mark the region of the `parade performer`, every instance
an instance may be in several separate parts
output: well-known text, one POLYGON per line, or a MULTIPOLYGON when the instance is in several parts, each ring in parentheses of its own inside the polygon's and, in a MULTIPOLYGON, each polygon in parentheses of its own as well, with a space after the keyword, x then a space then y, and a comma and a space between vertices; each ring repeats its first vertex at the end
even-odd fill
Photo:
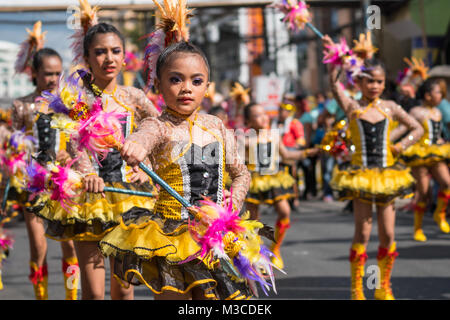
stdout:
POLYGON ((248 141, 246 141, 247 149, 247 164, 248 168, 251 173, 251 180, 249 192, 246 199, 246 207, 250 212, 251 219, 259 220, 259 205, 264 204, 270 205, 274 207, 278 215, 275 229, 275 240, 272 245, 271 250, 274 254, 272 261, 278 268, 282 269, 284 265, 280 250, 288 228, 290 227, 290 217, 291 209, 288 200, 295 196, 293 187, 296 182, 290 173, 289 168, 286 162, 294 160, 300 160, 317 153, 317 150, 313 149, 297 150, 298 151, 290 150, 280 141, 280 134, 276 131, 271 134, 269 117, 262 106, 254 103, 251 103, 244 108, 244 115, 247 125, 253 132, 247 130, 248 141))
MULTIPOLYGON (((144 120, 136 132, 125 141, 120 153, 132 167, 149 157, 156 174, 182 198, 172 196, 165 188, 161 189, 153 211, 132 209, 123 215, 121 224, 103 238, 99 244, 104 254, 116 258, 115 276, 131 284, 145 284, 155 295, 155 299, 245 299, 256 293, 255 281, 261 283, 264 291, 267 286, 260 269, 273 279, 268 252, 261 244, 261 238, 253 232, 263 226, 259 222, 242 219, 238 215, 244 201, 250 178, 244 162, 238 155, 235 138, 217 117, 200 113, 200 107, 208 86, 210 69, 206 57, 198 48, 188 42, 188 31, 185 26, 189 12, 184 1, 164 1, 164 7, 157 4, 165 19, 150 38, 149 47, 157 40, 161 49, 168 45, 160 54, 152 55, 148 68, 155 70, 155 77, 150 80, 162 94, 166 103, 161 116, 144 120), (224 170, 231 176, 231 193, 224 190, 224 170), (186 201, 193 205, 181 205, 186 201), (222 233, 231 228, 235 231, 222 233), (232 225, 241 226, 236 230, 232 225)), ((153 52, 147 51, 147 58, 153 52)))
MULTIPOLYGON (((353 211, 355 222, 355 231, 350 252, 351 274, 351 299, 365 299, 362 279, 364 271, 364 265, 367 258, 366 248, 369 240, 372 226, 372 205, 376 204, 379 240, 380 241, 377 259, 380 270, 380 288, 375 290, 375 298, 381 300, 394 299, 390 281, 394 261, 397 255, 396 246, 394 240, 395 218, 395 211, 393 203, 396 197, 409 195, 413 192, 414 180, 407 168, 397 163, 394 158, 404 149, 416 142, 423 133, 420 124, 399 106, 393 102, 379 99, 383 92, 386 75, 383 66, 374 59, 365 60, 363 66, 359 72, 352 72, 361 90, 363 97, 357 101, 350 98, 345 94, 337 79, 337 66, 342 64, 340 52, 329 36, 324 36, 323 40, 325 57, 329 67, 330 84, 335 98, 346 114, 348 118, 352 141, 355 147, 350 163, 335 167, 331 185, 340 195, 340 199, 353 199, 353 211), (394 120, 405 125, 410 131, 408 135, 397 144, 391 145, 390 136, 394 120)), ((351 56, 351 52, 346 53, 351 56)))
MULTIPOLYGON (((58 53, 52 49, 43 47, 45 33, 41 33, 41 21, 34 25, 33 32, 29 31, 29 37, 21 46, 16 62, 16 72, 24 72, 31 75, 33 83, 36 87, 34 92, 13 102, 12 109, 12 129, 17 130, 23 130, 27 134, 33 135, 38 139, 37 158, 44 162, 51 161, 49 154, 53 155, 53 161, 67 158, 64 136, 49 127, 51 115, 47 114, 39 108, 39 97, 44 90, 52 91, 57 87, 59 78, 62 71, 62 60, 58 53)), ((30 264, 31 272, 29 279, 33 283, 36 299, 48 299, 47 282, 47 264, 46 260, 47 250, 47 243, 42 219, 22 208, 26 223, 30 247, 30 264)), ((76 278, 72 277, 74 282, 69 283, 68 279, 72 274, 67 272, 69 266, 74 271, 77 267, 77 259, 72 241, 61 242, 63 259, 62 266, 67 300, 77 300, 77 287, 76 278)), ((24 205, 28 202, 29 193, 23 189, 20 202, 24 205)), ((12 188, 11 197, 17 194, 17 190, 12 188)))
MULTIPOLYGON (((306 141, 305 141, 303 124, 299 120, 294 118, 296 110, 294 98, 286 94, 281 102, 279 106, 278 117, 273 120, 271 127, 280 130, 281 141, 288 150, 297 150, 306 146, 306 141)), ((297 167, 297 161, 293 160, 294 161, 285 160, 285 165, 289 167, 289 172, 295 180, 293 187, 294 193, 292 205, 296 209, 299 205, 299 195, 297 167)))
MULTIPOLYGON (((417 98, 421 100, 421 105, 411 109, 410 115, 422 124, 424 130, 424 134, 417 143, 411 146, 402 153, 401 158, 404 163, 412 168, 412 173, 417 182, 416 187, 418 197, 414 209, 414 239, 417 241, 426 241, 427 239, 423 232, 422 225, 423 217, 427 207, 427 200, 429 195, 430 175, 439 185, 440 190, 438 194, 437 205, 433 217, 442 232, 446 233, 450 233, 450 228, 446 219, 447 205, 450 198, 450 177, 447 162, 450 156, 450 144, 443 141, 442 134, 442 115, 440 111, 437 107, 441 102, 443 97, 439 81, 428 79, 419 87, 417 98)), ((396 132, 398 137, 404 134, 405 128, 400 126, 396 132)), ((392 139, 397 139, 393 135, 392 139)))
MULTIPOLYGON (((74 204, 68 209, 58 201, 50 201, 36 214, 47 221, 46 236, 58 240, 74 240, 80 267, 82 299, 104 299, 105 289, 105 278, 104 259, 98 248, 98 241, 110 230, 119 223, 119 218, 122 213, 133 207, 152 209, 155 199, 109 192, 103 197, 98 191, 105 186, 146 191, 156 193, 144 172, 134 172, 121 160, 119 152, 112 152, 104 159, 95 158, 85 150, 79 148, 79 142, 71 135, 68 144, 68 150, 71 158, 76 160, 73 164, 73 169, 84 176, 84 185, 86 190, 73 200, 74 204)), ((142 119, 159 114, 141 89, 119 85, 117 79, 124 64, 125 54, 124 40, 122 35, 113 25, 98 23, 97 14, 98 8, 93 8, 85 1, 80 1, 81 11, 81 29, 74 34, 72 46, 75 58, 90 70, 79 71, 81 79, 74 74, 68 82, 61 85, 56 94, 46 94, 43 102, 56 112, 67 111, 74 121, 78 120, 88 114, 88 108, 96 98, 100 98, 104 112, 123 112, 122 124, 124 135, 128 136, 142 119), (80 50, 83 59, 79 60, 80 50), (83 87, 77 89, 82 81, 83 87)), ((123 289, 114 279, 111 283, 111 299, 133 299, 133 289, 123 289)), ((55 119, 55 126, 65 127, 55 119)))

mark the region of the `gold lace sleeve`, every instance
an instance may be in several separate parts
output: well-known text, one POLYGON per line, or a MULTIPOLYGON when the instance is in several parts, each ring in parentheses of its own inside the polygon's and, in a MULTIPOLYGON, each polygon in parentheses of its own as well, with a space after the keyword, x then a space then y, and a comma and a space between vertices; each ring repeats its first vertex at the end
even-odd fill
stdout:
POLYGON ((22 101, 18 100, 14 100, 11 107, 12 111, 11 115, 12 123, 12 128, 15 130, 20 130, 25 127, 25 111, 26 107, 22 101))
POLYGON ((340 81, 339 82, 336 78, 336 72, 334 72, 329 74, 329 78, 331 90, 336 101, 346 114, 348 118, 349 116, 353 110, 357 109, 359 106, 357 102, 353 99, 345 94, 345 91, 343 86, 340 81))
POLYGON ((424 133, 423 128, 417 120, 406 112, 403 108, 396 103, 392 102, 392 107, 391 107, 393 118, 394 120, 398 121, 400 125, 404 125, 408 129, 409 133, 399 142, 403 150, 407 149, 410 146, 414 144, 421 138, 424 133))
POLYGON ((148 98, 142 90, 134 88, 133 92, 134 98, 135 96, 136 112, 136 119, 137 123, 148 117, 156 117, 160 115, 160 113, 153 104, 148 98))
POLYGON ((241 155, 237 146, 237 142, 233 130, 227 130, 220 120, 220 128, 222 132, 222 136, 224 137, 225 153, 225 169, 229 174, 232 181, 231 185, 232 195, 232 201, 235 208, 241 210, 248 191, 250 186, 251 177, 246 165, 245 164, 245 154, 241 155))
POLYGON ((137 128, 135 132, 130 135, 126 140, 131 141, 140 145, 146 150, 147 156, 159 145, 165 142, 169 136, 169 127, 165 123, 161 121, 157 118, 151 117, 147 117, 141 121, 137 128))

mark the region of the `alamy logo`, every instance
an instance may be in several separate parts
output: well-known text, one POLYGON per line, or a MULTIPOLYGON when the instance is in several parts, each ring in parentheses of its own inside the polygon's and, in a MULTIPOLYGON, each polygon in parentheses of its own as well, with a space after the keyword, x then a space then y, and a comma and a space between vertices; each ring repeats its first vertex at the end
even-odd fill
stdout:
POLYGON ((367 18, 366 25, 367 29, 371 30, 376 29, 381 29, 381 10, 379 6, 375 5, 369 5, 366 10, 367 18))
POLYGON ((369 265, 367 268, 366 273, 368 276, 366 283, 367 288, 371 290, 380 288, 380 268, 376 265, 369 265))

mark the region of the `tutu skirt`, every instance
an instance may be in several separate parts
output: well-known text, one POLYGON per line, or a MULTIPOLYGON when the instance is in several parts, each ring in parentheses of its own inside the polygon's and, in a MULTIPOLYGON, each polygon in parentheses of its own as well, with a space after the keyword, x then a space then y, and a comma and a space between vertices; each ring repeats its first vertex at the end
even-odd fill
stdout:
POLYGON ((252 172, 252 177, 250 186, 246 201, 247 203, 262 204, 271 204, 284 199, 290 199, 295 196, 293 187, 296 182, 289 172, 286 166, 285 169, 280 171, 274 175, 261 175, 256 172, 252 172))
POLYGON ((382 168, 377 167, 371 168, 365 168, 351 165, 350 163, 346 163, 339 166, 335 166, 330 184, 333 189, 339 193, 339 200, 358 199, 367 202, 379 204, 388 204, 398 197, 411 197, 414 192, 415 179, 410 175, 410 169, 398 163, 390 167, 382 168))
MULTIPOLYGON (((78 197, 72 200, 75 204, 64 207, 58 202, 42 198, 38 202, 31 210, 38 216, 44 219, 46 223, 46 236, 55 240, 98 241, 109 231, 114 227, 118 225, 121 214, 134 207, 152 209, 156 198, 152 198, 111 192, 105 192, 105 198, 99 193, 90 193, 84 192, 78 197)), ((118 188, 152 192, 154 188, 148 183, 136 188, 134 184, 130 184, 121 182, 105 182, 105 186, 118 188)))
POLYGON ((216 265, 207 265, 198 258, 189 259, 198 253, 200 248, 190 234, 187 220, 166 219, 161 215, 142 208, 133 208, 122 215, 119 225, 110 232, 98 243, 103 255, 114 257, 114 278, 121 280, 124 285, 131 284, 136 285, 143 284, 156 294, 167 292, 186 293, 193 289, 200 290, 206 299, 248 299, 251 295, 246 282, 231 275, 216 265))
POLYGON ((430 145, 418 144, 411 146, 402 153, 401 157, 401 161, 406 165, 411 167, 418 166, 430 166, 437 162, 446 161, 450 160, 450 143, 440 145, 434 144, 430 145))

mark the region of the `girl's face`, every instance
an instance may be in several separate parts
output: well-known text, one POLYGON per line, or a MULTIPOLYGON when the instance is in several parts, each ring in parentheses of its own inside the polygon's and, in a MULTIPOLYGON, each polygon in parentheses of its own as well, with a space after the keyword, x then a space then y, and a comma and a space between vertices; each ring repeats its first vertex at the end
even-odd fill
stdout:
POLYGON ((360 81, 360 86, 362 94, 364 97, 371 101, 381 96, 385 88, 385 73, 383 69, 379 67, 375 67, 370 73, 371 77, 363 77, 360 81))
POLYGON ((119 36, 114 33, 106 33, 102 34, 100 33, 95 35, 88 50, 89 55, 85 59, 91 69, 95 79, 100 81, 109 82, 115 79, 119 74, 123 65, 124 59, 124 50, 122 42, 119 36))
POLYGON ((249 127, 250 127, 257 130, 260 129, 269 129, 269 117, 267 113, 261 105, 255 105, 251 107, 249 115, 248 123, 249 127))
POLYGON ((171 56, 161 70, 161 74, 160 79, 155 79, 155 86, 161 93, 167 106, 178 113, 185 115, 191 115, 201 103, 209 86, 208 71, 207 67, 202 57, 198 54, 186 53, 176 53, 171 56))
POLYGON ((43 56, 42 63, 38 70, 34 70, 32 75, 36 82, 36 91, 41 92, 45 90, 49 91, 53 91, 58 85, 60 76, 62 71, 62 63, 59 57, 55 56, 43 56))
POLYGON ((425 101, 430 105, 434 106, 438 106, 441 102, 443 97, 441 89, 439 85, 437 84, 435 85, 434 85, 431 91, 425 94, 425 101))

